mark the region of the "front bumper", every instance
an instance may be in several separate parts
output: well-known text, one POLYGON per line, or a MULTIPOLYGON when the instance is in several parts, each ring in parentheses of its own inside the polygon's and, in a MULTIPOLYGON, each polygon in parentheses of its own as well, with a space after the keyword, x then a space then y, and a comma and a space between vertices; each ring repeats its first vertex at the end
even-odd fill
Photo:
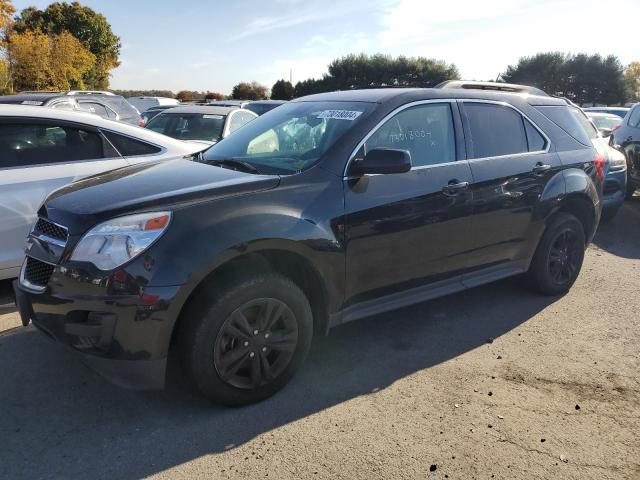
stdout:
POLYGON ((126 388, 143 390, 164 388, 168 348, 177 313, 173 301, 180 287, 149 287, 123 288, 121 292, 114 290, 113 281, 88 278, 84 275, 77 275, 77 271, 56 267, 51 280, 43 292, 34 292, 18 281, 14 282, 16 301, 22 321, 26 327, 31 320, 35 327, 52 339, 75 352, 86 365, 113 383, 126 388))
POLYGON ((627 172, 625 168, 624 170, 609 172, 606 177, 604 186, 603 201, 603 209, 608 210, 615 210, 621 206, 624 201, 627 181, 627 172))

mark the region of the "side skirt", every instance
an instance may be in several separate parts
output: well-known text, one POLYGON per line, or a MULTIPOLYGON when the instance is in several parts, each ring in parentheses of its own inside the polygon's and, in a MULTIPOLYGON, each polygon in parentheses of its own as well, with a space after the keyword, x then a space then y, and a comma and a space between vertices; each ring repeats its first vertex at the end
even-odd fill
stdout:
POLYGON ((352 305, 331 316, 328 327, 333 327, 341 324, 419 303, 458 292, 505 278, 525 273, 523 266, 512 263, 503 263, 467 274, 456 276, 449 279, 410 289, 352 305))

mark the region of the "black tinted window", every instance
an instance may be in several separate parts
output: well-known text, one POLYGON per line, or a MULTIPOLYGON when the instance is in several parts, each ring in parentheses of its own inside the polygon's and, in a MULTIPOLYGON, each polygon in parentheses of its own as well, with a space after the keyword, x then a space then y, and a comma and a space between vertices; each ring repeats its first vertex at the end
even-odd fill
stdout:
POLYGON ((640 106, 636 106, 632 112, 631 113, 629 118, 628 125, 632 127, 640 127, 640 106))
POLYGON ((100 136, 96 133, 64 126, 24 124, 0 124, 0 168, 9 167, 57 163, 104 158, 103 142, 100 136))
POLYGON ((528 143, 529 151, 533 152, 537 151, 541 151, 545 149, 546 145, 546 141, 540 133, 528 120, 524 119, 525 126, 528 143))
POLYGON ((365 152, 378 148, 386 148, 406 150, 410 152, 413 166, 431 165, 455 161, 455 136, 450 104, 431 104, 419 105, 402 110, 384 123, 365 143, 365 152))
POLYGON ((541 106, 537 108, 548 118, 575 139, 585 145, 592 145, 591 140, 598 137, 597 132, 591 123, 586 117, 584 113, 577 108, 573 107, 568 106, 541 106))
POLYGON ((523 118, 518 112, 511 108, 499 105, 465 102, 465 109, 469 122, 473 146, 473 158, 480 158, 522 153, 529 151, 523 118))
POLYGON ((159 147, 121 135, 111 132, 103 131, 104 134, 118 151, 123 156, 132 156, 147 155, 157 153, 161 150, 159 147))
POLYGON ((94 102, 78 102, 78 107, 80 110, 95 114, 103 118, 109 118, 108 112, 105 106, 94 102))

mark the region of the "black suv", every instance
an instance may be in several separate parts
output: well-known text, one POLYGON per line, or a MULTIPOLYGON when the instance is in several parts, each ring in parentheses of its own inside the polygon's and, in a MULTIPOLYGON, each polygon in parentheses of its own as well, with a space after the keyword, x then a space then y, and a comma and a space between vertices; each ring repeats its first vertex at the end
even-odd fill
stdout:
POLYGON ((88 365, 119 385, 135 388, 163 387, 169 345, 177 344, 187 374, 205 396, 232 406, 261 400, 282 388, 297 370, 308 352, 313 334, 327 334, 329 327, 522 273, 531 286, 543 294, 559 295, 571 288, 581 268, 586 244, 592 239, 600 219, 602 182, 607 168, 583 127, 589 122, 577 108, 550 96, 450 88, 446 89, 389 89, 328 93, 297 99, 267 113, 193 159, 140 164, 79 181, 52 193, 42 206, 26 247, 27 257, 15 287, 21 318, 80 354, 88 365))
POLYGON ((627 198, 632 197, 636 189, 640 188, 640 103, 638 103, 626 114, 619 127, 614 129, 609 142, 624 153, 627 161, 627 190, 626 194, 627 198))

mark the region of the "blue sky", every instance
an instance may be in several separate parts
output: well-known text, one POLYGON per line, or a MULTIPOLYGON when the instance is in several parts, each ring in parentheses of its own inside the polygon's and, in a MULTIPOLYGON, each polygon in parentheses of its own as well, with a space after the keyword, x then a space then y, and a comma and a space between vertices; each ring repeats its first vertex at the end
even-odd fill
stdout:
MULTIPOLYGON (((146 89, 153 88, 207 90, 229 93, 236 82, 255 80, 268 86, 293 71, 293 81, 320 76, 332 59, 350 53, 381 53, 435 58, 456 64, 464 79, 493 79, 522 55, 552 50, 608 54, 613 53, 625 63, 640 59, 637 28, 625 27, 612 11, 623 12, 627 20, 640 18, 640 0, 616 0, 611 9, 600 0, 458 0, 454 2, 421 0, 263 0, 236 0, 224 2, 199 0, 132 0, 86 0, 81 2, 105 15, 122 42, 121 65, 112 72, 112 88, 146 89)), ((43 9, 50 1, 13 1, 18 10, 32 4, 43 9)))

